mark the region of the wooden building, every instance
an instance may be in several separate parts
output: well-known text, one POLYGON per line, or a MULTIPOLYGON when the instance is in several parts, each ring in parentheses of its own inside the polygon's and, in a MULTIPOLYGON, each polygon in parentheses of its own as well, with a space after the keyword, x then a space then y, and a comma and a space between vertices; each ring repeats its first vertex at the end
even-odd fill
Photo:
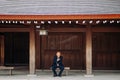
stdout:
POLYGON ((92 70, 120 70, 120 63, 119 65, 120 59, 120 14, 87 14, 59 15, 11 15, 1 14, 0 17, 0 64, 1 66, 5 65, 6 66, 29 66, 30 75, 31 74, 35 74, 35 70, 38 69, 49 69, 52 63, 53 56, 54 56, 57 51, 61 51, 61 52, 64 57, 64 58, 63 62, 65 66, 69 66, 71 69, 80 70, 86 70, 86 74, 88 75, 92 75, 92 70), (44 33, 40 35, 40 32, 44 30, 45 32, 49 33, 44 35, 44 33))
POLYGON ((7 16, 1 15, 1 22, 0 26, 1 38, 0 36, 1 44, 1 65, 15 66, 16 65, 28 65, 29 63, 30 68, 30 72, 31 74, 35 72, 35 67, 36 65, 36 69, 49 69, 52 63, 52 59, 55 54, 58 50, 62 52, 62 54, 64 57, 64 65, 66 66, 70 66, 72 70, 73 69, 85 69, 87 70, 87 74, 91 74, 92 73, 92 69, 101 69, 112 70, 116 70, 120 69, 120 63, 119 65, 120 57, 120 53, 119 55, 120 49, 120 24, 119 15, 83 15, 69 16, 65 15, 61 16, 62 15, 52 16, 25 16, 21 15, 13 16, 9 15, 7 16), (49 34, 45 35, 41 35, 39 34, 40 30, 47 30, 49 34))

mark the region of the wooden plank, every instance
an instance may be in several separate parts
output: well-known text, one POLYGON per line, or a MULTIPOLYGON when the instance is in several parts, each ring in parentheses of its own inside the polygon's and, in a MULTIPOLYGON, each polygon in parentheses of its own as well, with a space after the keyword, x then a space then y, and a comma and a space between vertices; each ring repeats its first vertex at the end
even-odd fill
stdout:
POLYGON ((120 27, 93 27, 92 30, 92 32, 120 32, 120 27))
POLYGON ((50 32, 86 32, 86 28, 51 28, 47 31, 50 32))
POLYGON ((45 65, 45 60, 44 57, 45 59, 45 54, 46 54, 45 50, 46 46, 45 48, 46 44, 46 36, 41 36, 41 59, 42 57, 41 65, 41 69, 44 69, 45 65))
POLYGON ((28 28, 0 28, 0 32, 29 32, 31 30, 28 28))
POLYGON ((0 15, 0 19, 3 20, 68 20, 83 19, 120 19, 120 14, 88 14, 84 15, 0 15))
POLYGON ((40 69, 41 65, 40 66, 41 62, 40 59, 41 61, 40 57, 42 57, 40 55, 41 51, 40 53, 41 49, 41 45, 40 47, 41 43, 39 42, 41 42, 40 38, 39 31, 36 31, 36 68, 39 69, 40 69))
POLYGON ((14 67, 12 67, 0 66, 0 69, 14 69, 14 67))

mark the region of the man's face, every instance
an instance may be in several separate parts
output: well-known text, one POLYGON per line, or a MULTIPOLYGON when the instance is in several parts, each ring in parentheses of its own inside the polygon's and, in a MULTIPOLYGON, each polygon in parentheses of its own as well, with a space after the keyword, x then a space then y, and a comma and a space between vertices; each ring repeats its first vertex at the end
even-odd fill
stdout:
POLYGON ((58 51, 56 54, 57 57, 60 57, 61 55, 60 51, 59 53, 58 51))

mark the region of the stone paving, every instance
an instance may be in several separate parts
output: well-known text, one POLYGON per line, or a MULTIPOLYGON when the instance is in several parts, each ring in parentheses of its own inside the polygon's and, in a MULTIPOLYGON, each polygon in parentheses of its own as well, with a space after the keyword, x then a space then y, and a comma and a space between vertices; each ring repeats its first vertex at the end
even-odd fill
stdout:
POLYGON ((13 71, 13 75, 11 76, 8 74, 6 73, 9 71, 0 71, 0 80, 120 80, 120 71, 95 71, 93 72, 94 76, 95 77, 84 77, 85 73, 85 71, 81 72, 82 71, 71 71, 70 70, 69 75, 65 76, 65 74, 64 72, 62 77, 54 77, 52 76, 52 72, 50 71, 38 71, 37 70, 36 75, 32 76, 28 75, 28 71, 22 70, 15 70, 17 71, 13 71))

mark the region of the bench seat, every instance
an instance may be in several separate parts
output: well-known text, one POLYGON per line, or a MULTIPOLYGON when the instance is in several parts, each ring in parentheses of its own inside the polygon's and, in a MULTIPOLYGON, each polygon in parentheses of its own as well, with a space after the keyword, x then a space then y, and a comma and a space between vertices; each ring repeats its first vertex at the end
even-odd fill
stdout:
POLYGON ((4 66, 0 66, 0 70, 10 70, 10 73, 8 74, 12 75, 12 71, 14 68, 15 67, 10 67, 4 66))
MULTIPOLYGON (((67 76, 70 69, 70 67, 64 67, 65 75, 67 76)), ((59 70, 59 68, 56 69, 59 70)))

